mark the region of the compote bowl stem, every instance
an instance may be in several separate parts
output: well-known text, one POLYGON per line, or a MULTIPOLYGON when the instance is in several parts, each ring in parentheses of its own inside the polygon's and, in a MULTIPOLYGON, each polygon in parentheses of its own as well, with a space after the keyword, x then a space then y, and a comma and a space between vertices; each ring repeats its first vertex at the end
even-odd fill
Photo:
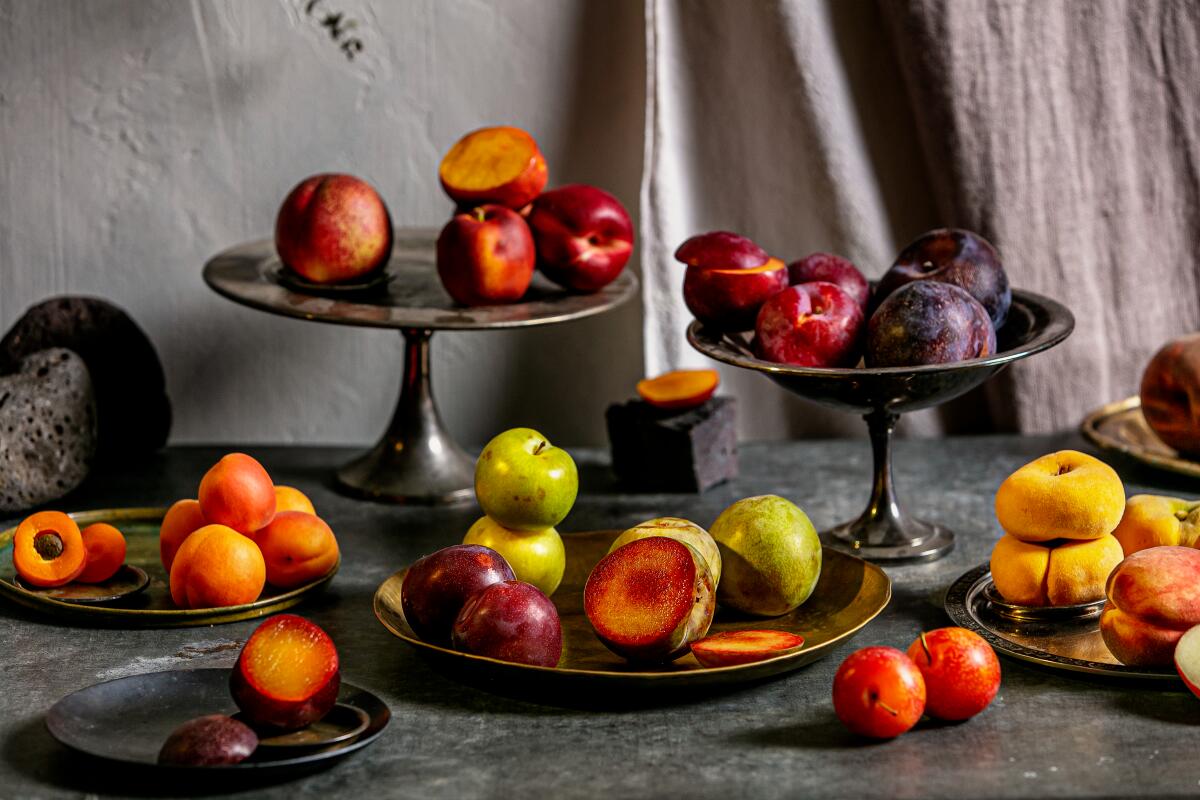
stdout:
POLYGON ((858 519, 822 532, 822 540, 828 545, 874 561, 888 562, 925 561, 940 558, 954 547, 954 535, 948 529, 912 518, 905 514, 897 497, 891 467, 891 437, 900 415, 884 409, 876 409, 864 415, 873 451, 874 475, 870 503, 858 519))

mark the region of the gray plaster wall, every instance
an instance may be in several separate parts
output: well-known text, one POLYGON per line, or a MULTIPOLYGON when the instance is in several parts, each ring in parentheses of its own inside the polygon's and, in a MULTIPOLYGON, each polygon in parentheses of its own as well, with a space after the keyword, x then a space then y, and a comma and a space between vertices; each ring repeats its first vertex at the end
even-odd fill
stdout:
MULTIPOLYGON (((236 306, 207 290, 200 277, 205 258, 234 243, 270 234, 279 201, 297 181, 317 171, 345 171, 364 176, 382 192, 398 224, 441 225, 451 210, 435 179, 439 157, 460 134, 483 124, 512 123, 534 132, 549 160, 552 184, 581 181, 605 186, 636 213, 640 173, 645 70, 642 8, 640 0, 316 0, 245 0, 0 0, 0 328, 7 328, 32 302, 61 292, 103 295, 129 310, 160 348, 176 413, 173 441, 366 442, 377 437, 389 418, 399 378, 399 335, 283 320, 236 306)), ((615 313, 563 326, 523 332, 439 334, 434 342, 435 388, 448 427, 463 442, 480 443, 504 427, 525 423, 567 443, 602 442, 604 406, 631 391, 642 370, 641 310, 635 301, 615 313)))

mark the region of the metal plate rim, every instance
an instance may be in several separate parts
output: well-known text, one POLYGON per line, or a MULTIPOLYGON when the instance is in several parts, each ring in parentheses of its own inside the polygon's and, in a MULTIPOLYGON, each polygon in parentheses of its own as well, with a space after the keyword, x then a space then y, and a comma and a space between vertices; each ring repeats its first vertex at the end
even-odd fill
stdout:
POLYGON ((1200 464, 1179 456, 1172 457, 1151 452, 1104 433, 1100 428, 1103 423, 1109 419, 1128 414, 1141 414, 1140 396, 1135 395, 1122 400, 1111 402, 1092 411, 1083 420, 1080 425, 1080 431, 1091 443, 1104 450, 1121 454, 1147 465, 1190 477, 1200 477, 1200 464))
POLYGON ((957 625, 973 631, 986 640, 997 652, 1019 660, 1056 670, 1125 679, 1163 681, 1182 683, 1181 679, 1175 671, 1150 672, 1117 664, 1109 664, 1061 656, 1013 642, 995 633, 972 613, 969 599, 974 592, 981 591, 983 585, 991 576, 989 564, 984 563, 964 573, 947 588, 944 598, 944 609, 948 617, 957 625))

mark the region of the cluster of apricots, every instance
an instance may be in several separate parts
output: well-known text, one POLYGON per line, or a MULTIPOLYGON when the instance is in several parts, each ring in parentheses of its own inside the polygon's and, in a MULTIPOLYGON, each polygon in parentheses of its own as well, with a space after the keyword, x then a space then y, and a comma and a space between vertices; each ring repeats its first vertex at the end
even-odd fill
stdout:
POLYGON ((125 561, 126 543, 123 534, 111 524, 99 523, 87 526, 82 531, 71 517, 59 511, 40 511, 28 517, 19 524, 13 540, 13 561, 15 570, 23 581, 33 586, 47 588, 62 586, 74 581, 91 584, 102 583, 112 578, 125 561))
POLYGON ((182 608, 211 608, 255 602, 267 583, 281 589, 293 588, 326 575, 339 559, 338 543, 330 527, 317 516, 310 500, 295 488, 274 485, 267 471, 253 458, 240 452, 225 455, 205 474, 199 486, 198 498, 178 500, 166 513, 160 531, 160 556, 168 575, 173 602, 182 608))

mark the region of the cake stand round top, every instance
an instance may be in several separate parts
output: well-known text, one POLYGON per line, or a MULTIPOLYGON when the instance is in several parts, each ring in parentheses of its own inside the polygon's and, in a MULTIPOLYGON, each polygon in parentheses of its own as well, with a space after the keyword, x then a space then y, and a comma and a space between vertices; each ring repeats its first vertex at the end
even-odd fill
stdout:
POLYGON ((374 290, 355 293, 316 295, 290 288, 280 277, 282 266, 271 238, 240 244, 214 256, 204 265, 203 278, 214 291, 240 304, 280 315, 335 324, 398 329, 447 330, 473 330, 524 327, 564 322, 601 313, 633 297, 637 287, 636 276, 624 270, 616 280, 594 294, 577 294, 561 289, 537 272, 525 298, 515 304, 469 307, 457 305, 444 290, 436 271, 436 228, 396 228, 392 254, 386 269, 387 280, 374 290))

